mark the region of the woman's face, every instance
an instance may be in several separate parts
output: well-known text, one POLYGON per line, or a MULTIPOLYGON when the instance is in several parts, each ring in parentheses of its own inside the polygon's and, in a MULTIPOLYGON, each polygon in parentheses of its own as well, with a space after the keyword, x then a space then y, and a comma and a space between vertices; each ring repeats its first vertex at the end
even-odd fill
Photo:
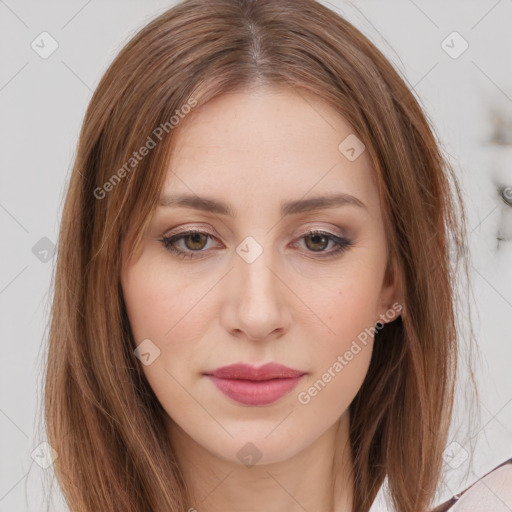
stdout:
POLYGON ((312 444, 344 415, 364 380, 371 357, 375 322, 394 320, 393 302, 399 300, 397 283, 385 279, 387 247, 379 198, 368 154, 353 135, 353 130, 336 112, 315 97, 283 89, 262 89, 252 92, 224 95, 193 111, 180 128, 175 151, 158 207, 139 254, 130 262, 124 256, 121 282, 131 327, 147 379, 170 419, 170 424, 193 443, 226 460, 244 464, 245 454, 256 456, 261 464, 285 460, 312 444), (258 367, 271 361, 301 372, 303 377, 266 382, 219 380, 205 374, 227 365, 242 363, 258 367), (349 199, 324 206, 322 198, 343 194, 349 199), (215 382, 228 386, 233 394, 222 393, 215 382), (191 201, 178 205, 176 199, 187 196, 191 201), (190 202, 205 198, 202 209, 190 202), (166 245, 160 240, 181 234, 166 245), (200 233, 182 235, 191 229, 200 233))

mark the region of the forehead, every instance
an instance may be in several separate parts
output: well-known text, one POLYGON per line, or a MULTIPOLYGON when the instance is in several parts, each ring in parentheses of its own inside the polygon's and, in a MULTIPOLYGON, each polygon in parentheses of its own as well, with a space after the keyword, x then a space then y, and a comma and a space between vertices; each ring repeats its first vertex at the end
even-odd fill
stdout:
POLYGON ((236 203, 236 196, 257 201, 264 198, 270 200, 275 197, 298 198, 307 194, 316 195, 336 192, 356 195, 365 203, 375 201, 377 192, 374 174, 367 151, 363 151, 355 160, 349 160, 340 148, 340 143, 355 135, 352 127, 339 113, 316 96, 286 88, 268 88, 224 94, 195 109, 185 120, 177 133, 168 174, 163 191, 163 195, 189 193, 210 197, 230 195, 236 203))

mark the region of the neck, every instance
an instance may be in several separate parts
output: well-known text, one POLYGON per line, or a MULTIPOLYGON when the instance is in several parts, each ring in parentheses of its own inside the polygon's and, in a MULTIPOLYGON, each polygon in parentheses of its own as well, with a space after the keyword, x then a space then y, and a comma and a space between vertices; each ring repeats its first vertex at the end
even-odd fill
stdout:
POLYGON ((258 512, 262 510, 269 512, 326 512, 351 512, 353 495, 352 458, 349 440, 349 415, 348 411, 318 439, 297 449, 292 457, 280 460, 277 453, 275 462, 263 465, 246 466, 237 459, 225 458, 206 449, 195 441, 168 417, 168 427, 175 453, 192 501, 188 510, 203 512, 226 512, 234 508, 248 512, 258 512))

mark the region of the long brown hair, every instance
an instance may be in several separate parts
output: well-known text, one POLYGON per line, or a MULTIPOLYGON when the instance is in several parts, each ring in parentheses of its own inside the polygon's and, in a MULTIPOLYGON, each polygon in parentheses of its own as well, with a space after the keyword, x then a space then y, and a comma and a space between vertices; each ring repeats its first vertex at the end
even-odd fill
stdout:
POLYGON ((367 512, 386 477, 393 506, 400 512, 423 512, 431 506, 439 482, 452 411, 458 354, 456 309, 456 268, 449 261, 464 262, 467 275, 465 214, 456 174, 442 152, 434 130, 405 80, 370 40, 341 16, 313 0, 185 0, 151 21, 125 45, 103 76, 86 111, 62 216, 49 336, 44 411, 48 441, 59 455, 52 466, 71 512, 187 511, 191 506, 189 494, 165 431, 165 412, 149 385, 134 352, 136 345, 130 330, 120 283, 121 246, 128 236, 135 251, 149 222, 166 175, 175 136, 190 112, 223 93, 266 85, 279 85, 319 96, 349 122, 368 150, 378 182, 389 248, 389 278, 394 267, 404 282, 402 315, 378 331, 367 378, 350 406, 350 439, 354 456, 354 512, 367 512))

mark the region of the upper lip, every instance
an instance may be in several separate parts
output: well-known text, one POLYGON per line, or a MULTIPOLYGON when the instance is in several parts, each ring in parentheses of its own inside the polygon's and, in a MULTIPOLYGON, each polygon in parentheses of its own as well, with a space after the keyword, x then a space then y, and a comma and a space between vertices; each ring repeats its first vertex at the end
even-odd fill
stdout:
POLYGON ((296 378, 305 374, 306 372, 289 368, 283 365, 276 363, 268 363, 260 367, 256 367, 243 363, 239 363, 218 368, 210 372, 204 373, 207 375, 211 375, 218 378, 231 379, 256 380, 254 381, 267 380, 281 378, 296 378))

